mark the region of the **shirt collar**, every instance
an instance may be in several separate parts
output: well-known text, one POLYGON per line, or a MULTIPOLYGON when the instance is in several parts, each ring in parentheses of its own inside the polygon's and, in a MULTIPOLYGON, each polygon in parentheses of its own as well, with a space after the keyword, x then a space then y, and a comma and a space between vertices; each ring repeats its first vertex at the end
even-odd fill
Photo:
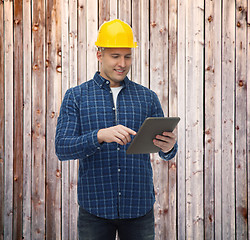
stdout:
MULTIPOLYGON (((100 75, 100 72, 96 72, 94 76, 94 80, 100 88, 108 88, 106 87, 110 88, 110 81, 104 78, 100 75)), ((124 88, 128 86, 130 82, 130 81, 127 76, 126 76, 122 82, 122 84, 121 84, 124 88)))

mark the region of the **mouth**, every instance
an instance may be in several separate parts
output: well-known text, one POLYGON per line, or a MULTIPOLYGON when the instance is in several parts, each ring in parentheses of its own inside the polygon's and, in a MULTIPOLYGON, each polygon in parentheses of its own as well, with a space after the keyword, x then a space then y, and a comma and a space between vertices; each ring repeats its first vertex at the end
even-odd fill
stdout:
POLYGON ((123 74, 125 71, 126 70, 119 69, 115 69, 115 72, 119 74, 123 74))

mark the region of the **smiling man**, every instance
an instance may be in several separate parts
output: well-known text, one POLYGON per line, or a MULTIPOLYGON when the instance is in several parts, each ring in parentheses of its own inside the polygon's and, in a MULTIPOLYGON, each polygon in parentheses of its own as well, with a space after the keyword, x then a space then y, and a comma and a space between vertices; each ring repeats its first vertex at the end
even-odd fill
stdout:
MULTIPOLYGON (((96 72, 92 79, 67 91, 63 100, 57 125, 55 144, 57 157, 62 161, 66 160, 79 159, 78 190, 78 198, 79 208, 78 225, 79 239, 90 240, 115 240, 117 230, 120 240, 154 240, 154 217, 153 206, 155 201, 152 170, 149 154, 135 154, 127 155, 126 151, 133 137, 147 117, 163 117, 163 112, 158 97, 153 91, 129 80, 127 76, 132 64, 132 48, 137 47, 131 27, 121 20, 117 19, 104 23, 100 28, 96 44, 97 48, 97 58, 100 63, 100 72, 96 72)), ((153 140, 154 144, 160 148, 159 155, 165 161, 173 158, 177 151, 176 135, 165 131, 162 136, 158 136, 153 140)))

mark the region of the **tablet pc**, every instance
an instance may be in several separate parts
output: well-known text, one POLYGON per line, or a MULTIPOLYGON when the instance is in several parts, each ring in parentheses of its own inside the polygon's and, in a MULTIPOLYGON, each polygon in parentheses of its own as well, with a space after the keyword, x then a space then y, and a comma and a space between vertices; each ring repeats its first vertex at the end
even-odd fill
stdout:
POLYGON ((175 128, 180 120, 180 118, 178 117, 150 117, 145 120, 126 151, 127 154, 138 154, 151 153, 155 153, 160 151, 160 148, 159 148, 153 144, 153 138, 154 140, 156 135, 160 135, 164 132, 172 132, 175 128))

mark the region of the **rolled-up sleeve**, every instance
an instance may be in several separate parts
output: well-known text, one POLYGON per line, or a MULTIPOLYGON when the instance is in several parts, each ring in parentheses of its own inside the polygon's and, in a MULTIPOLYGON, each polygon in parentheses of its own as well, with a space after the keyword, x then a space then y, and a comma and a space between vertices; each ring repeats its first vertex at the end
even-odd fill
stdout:
POLYGON ((81 135, 79 110, 77 102, 74 96, 74 93, 72 89, 69 89, 66 93, 61 106, 60 113, 58 119, 56 133, 55 142, 55 146, 56 154, 61 161, 65 160, 78 159, 80 158, 83 159, 93 154, 100 149, 100 145, 97 139, 97 135, 98 129, 91 132, 81 135))
POLYGON ((175 157, 176 154, 178 150, 178 146, 177 141, 174 146, 170 152, 165 153, 161 151, 160 150, 159 155, 162 159, 167 161, 170 160, 175 157))

